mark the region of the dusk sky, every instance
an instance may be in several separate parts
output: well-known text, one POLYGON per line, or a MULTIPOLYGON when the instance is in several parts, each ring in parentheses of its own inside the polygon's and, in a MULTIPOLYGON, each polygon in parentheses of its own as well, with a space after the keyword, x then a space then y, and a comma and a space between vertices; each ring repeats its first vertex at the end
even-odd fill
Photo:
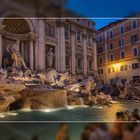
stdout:
POLYGON ((140 12, 140 0, 68 0, 67 6, 66 4, 67 9, 69 9, 77 13, 82 16, 90 18, 95 18, 92 20, 96 21, 97 26, 95 27, 98 29, 114 21, 119 18, 130 16, 140 12), (103 18, 101 19, 96 19, 98 18, 103 18), (107 19, 104 19, 105 18, 107 19))

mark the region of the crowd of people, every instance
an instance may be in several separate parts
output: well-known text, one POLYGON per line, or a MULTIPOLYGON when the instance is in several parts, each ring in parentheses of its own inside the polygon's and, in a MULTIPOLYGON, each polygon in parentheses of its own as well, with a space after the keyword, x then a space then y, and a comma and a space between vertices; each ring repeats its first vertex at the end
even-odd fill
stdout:
MULTIPOLYGON (((46 137, 47 140, 140 140, 140 124, 136 122, 127 123, 117 122, 112 123, 107 122, 109 123, 92 123, 86 124, 81 133, 79 131, 79 139, 75 138, 75 135, 70 135, 70 133, 71 129, 75 129, 76 131, 76 127, 72 128, 69 128, 69 125, 66 123, 61 123, 57 134, 53 134, 57 136, 56 137, 55 139, 50 139, 46 137)), ((31 137, 31 140, 40 140, 40 138, 36 135, 35 135, 31 137)), ((12 140, 17 140, 15 139, 9 139, 12 140)))
POLYGON ((125 123, 115 122, 113 123, 92 123, 86 126, 81 136, 81 140, 140 140, 140 124, 136 123, 137 122, 129 123, 125 123), (110 129, 109 125, 113 125, 112 126, 110 129))
POLYGON ((118 112, 116 113, 116 117, 115 121, 140 121, 139 111, 136 107, 136 109, 134 109, 132 113, 128 111, 122 112, 118 112))

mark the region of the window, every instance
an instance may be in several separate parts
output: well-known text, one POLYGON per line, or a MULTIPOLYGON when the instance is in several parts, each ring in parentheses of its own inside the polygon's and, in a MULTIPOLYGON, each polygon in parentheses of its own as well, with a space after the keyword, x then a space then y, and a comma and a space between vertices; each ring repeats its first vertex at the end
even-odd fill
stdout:
POLYGON ((111 40, 112 36, 113 38, 113 33, 114 32, 110 31, 110 36, 109 34, 111 40))
POLYGON ((98 49, 98 53, 100 53, 104 52, 104 48, 103 47, 99 47, 98 49))
POLYGON ((88 26, 90 27, 91 23, 92 22, 88 22, 88 26))
POLYGON ((69 56, 66 56, 66 66, 69 66, 69 56))
POLYGON ((111 73, 111 68, 108 68, 108 73, 111 73))
POLYGON ((140 81, 140 76, 138 74, 137 76, 133 76, 133 83, 139 83, 140 81))
POLYGON ((124 38, 119 40, 119 45, 120 47, 125 45, 125 39, 124 38))
POLYGON ((113 49, 113 43, 110 43, 110 49, 113 49))
POLYGON ((98 36, 98 41, 101 42, 102 40, 101 36, 98 36))
POLYGON ((98 72, 98 74, 103 74, 103 69, 99 69, 98 72))
POLYGON ((133 56, 138 56, 138 48, 133 48, 133 56))
POLYGON ((99 60, 99 64, 102 64, 103 62, 103 57, 100 57, 99 60))
POLYGON ((103 69, 102 70, 101 68, 100 73, 103 74, 103 69))
POLYGON ((115 73, 115 70, 113 66, 111 69, 112 74, 114 71, 115 73))
POLYGON ((68 39, 69 37, 69 31, 68 27, 65 27, 65 38, 68 39))
POLYGON ((132 65, 132 69, 138 69, 139 67, 139 63, 133 63, 132 65))
POLYGON ((114 54, 110 54, 110 61, 113 61, 114 59, 114 54))
POLYGON ((114 67, 110 67, 112 68, 108 68, 108 73, 114 73, 115 71, 114 67))
POLYGON ((120 67, 120 71, 126 71, 128 68, 128 66, 126 65, 121 65, 120 67))
POLYGON ((125 58, 125 53, 126 52, 122 51, 120 53, 120 58, 123 59, 125 58))
POLYGON ((122 35, 125 31, 125 30, 124 26, 121 26, 120 28, 120 32, 122 35))
POLYGON ((82 67, 82 62, 81 58, 77 58, 77 65, 80 70, 82 67))
POLYGON ((123 65, 120 66, 120 71, 123 71, 123 65))
POLYGON ((134 43, 138 41, 138 34, 133 34, 135 35, 131 35, 131 43, 134 43))
POLYGON ((77 33, 77 41, 80 42, 81 40, 81 34, 79 30, 77 33))
POLYGON ((89 70, 92 70, 92 60, 89 60, 89 70))
POLYGON ((137 23, 136 20, 132 20, 134 21, 131 21, 131 28, 134 29, 137 27, 137 23))

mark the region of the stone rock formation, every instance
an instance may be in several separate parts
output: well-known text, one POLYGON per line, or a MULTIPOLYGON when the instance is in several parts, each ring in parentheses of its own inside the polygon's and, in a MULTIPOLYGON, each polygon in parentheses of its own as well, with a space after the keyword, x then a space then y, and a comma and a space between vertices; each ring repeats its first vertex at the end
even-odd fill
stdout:
POLYGON ((20 108, 21 98, 22 98, 21 94, 18 93, 27 87, 23 86, 25 85, 17 84, 8 84, 4 83, 6 84, 1 84, 0 87, 0 112, 4 112, 6 111, 20 109, 21 107, 20 108))
POLYGON ((25 109, 40 109, 57 108, 66 108, 67 106, 67 92, 64 90, 57 90, 51 89, 53 90, 48 89, 38 88, 27 88, 21 92, 22 96, 22 108, 25 109))
POLYGON ((1 69, 0 70, 0 83, 6 82, 7 74, 7 70, 1 69))

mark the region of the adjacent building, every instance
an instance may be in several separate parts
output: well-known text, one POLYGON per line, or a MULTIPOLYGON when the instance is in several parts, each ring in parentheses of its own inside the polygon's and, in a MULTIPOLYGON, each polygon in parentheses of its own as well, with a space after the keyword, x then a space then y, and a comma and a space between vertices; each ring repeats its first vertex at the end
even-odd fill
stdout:
POLYGON ((99 30, 98 31, 98 50, 97 48, 98 54, 97 53, 98 63, 98 72, 100 79, 107 83, 111 81, 112 78, 118 77, 122 79, 124 81, 130 82, 131 81, 136 82, 140 82, 140 19, 134 18, 130 18, 132 19, 127 19, 119 20, 104 27, 99 30))

